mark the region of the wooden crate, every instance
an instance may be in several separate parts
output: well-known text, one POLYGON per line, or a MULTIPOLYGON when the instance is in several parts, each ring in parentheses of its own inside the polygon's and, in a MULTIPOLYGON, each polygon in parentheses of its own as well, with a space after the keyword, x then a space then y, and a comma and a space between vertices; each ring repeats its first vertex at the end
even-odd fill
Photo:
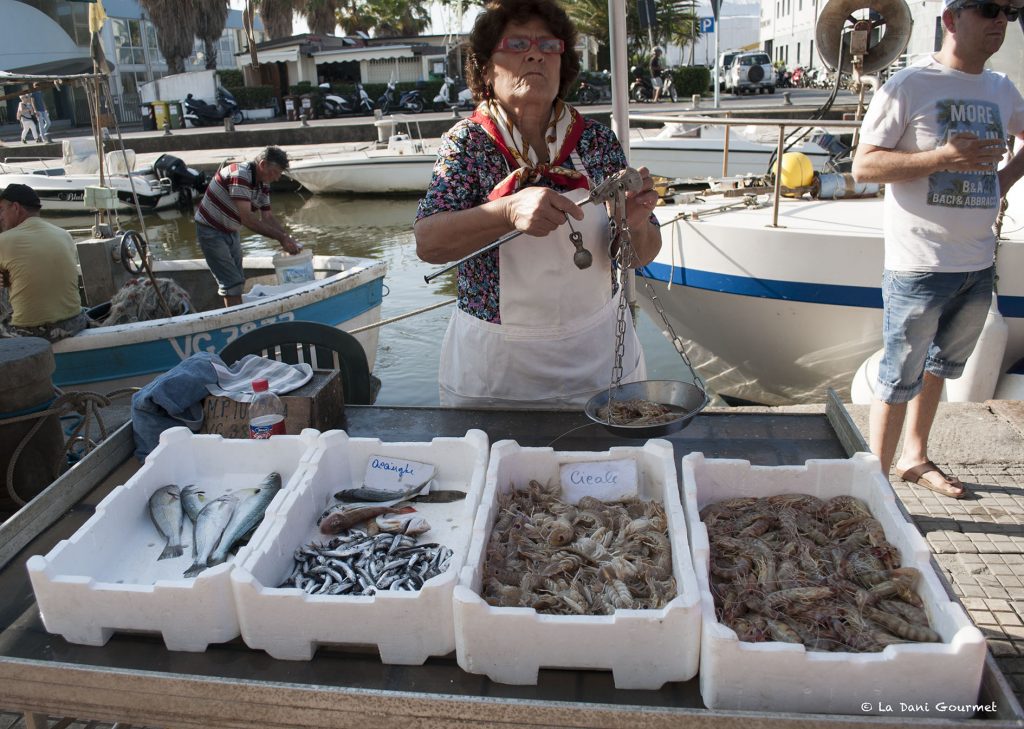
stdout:
MULTIPOLYGON (((280 397, 286 408, 286 433, 299 434, 303 428, 313 428, 323 431, 336 427, 343 411, 343 394, 340 373, 336 370, 317 370, 310 381, 301 387, 280 397)), ((208 396, 204 401, 204 420, 201 432, 219 434, 227 438, 248 438, 248 403, 239 402, 223 396, 208 396)))

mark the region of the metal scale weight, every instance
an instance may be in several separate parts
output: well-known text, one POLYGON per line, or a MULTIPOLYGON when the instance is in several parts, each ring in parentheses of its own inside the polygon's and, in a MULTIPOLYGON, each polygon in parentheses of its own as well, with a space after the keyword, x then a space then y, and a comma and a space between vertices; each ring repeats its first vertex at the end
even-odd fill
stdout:
MULTIPOLYGON (((692 383, 672 380, 647 380, 621 385, 627 303, 625 293, 626 275, 634 259, 634 250, 630 243, 630 232, 625 213, 626 192, 639 192, 642 187, 641 175, 635 169, 625 168, 596 186, 580 204, 603 204, 609 206, 611 240, 618 236, 619 247, 615 258, 617 264, 618 300, 613 370, 608 389, 593 396, 586 404, 584 412, 593 421, 604 426, 610 432, 621 437, 644 438, 657 437, 675 432, 686 426, 710 401, 704 382, 692 367, 679 338, 668 321, 651 284, 643 280, 675 348, 692 376, 692 383), (673 418, 655 424, 615 424, 610 419, 614 404, 632 400, 646 401, 668 407, 673 418)), ((423 278, 428 283, 440 275, 483 253, 491 250, 521 235, 522 231, 512 231, 468 256, 439 268, 423 278)), ((573 263, 580 270, 592 265, 592 255, 584 246, 581 232, 571 230, 570 239, 574 246, 573 263)))

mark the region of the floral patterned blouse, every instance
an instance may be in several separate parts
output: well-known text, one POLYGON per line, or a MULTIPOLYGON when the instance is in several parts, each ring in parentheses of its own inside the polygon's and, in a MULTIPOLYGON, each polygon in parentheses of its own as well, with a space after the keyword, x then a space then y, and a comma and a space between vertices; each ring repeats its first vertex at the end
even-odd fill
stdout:
MULTIPOLYGON (((485 203, 491 190, 512 171, 493 142, 479 125, 464 118, 443 135, 431 181, 417 211, 417 220, 439 212, 465 210, 485 203)), ((458 271, 458 307, 470 314, 485 321, 500 324, 499 249, 495 249, 459 265, 458 271)), ((576 149, 593 186, 626 166, 626 158, 616 137, 609 127, 585 117, 585 127, 576 149)), ((564 192, 543 177, 538 184, 564 192)), ((568 168, 575 168, 570 157, 562 165, 568 168)))

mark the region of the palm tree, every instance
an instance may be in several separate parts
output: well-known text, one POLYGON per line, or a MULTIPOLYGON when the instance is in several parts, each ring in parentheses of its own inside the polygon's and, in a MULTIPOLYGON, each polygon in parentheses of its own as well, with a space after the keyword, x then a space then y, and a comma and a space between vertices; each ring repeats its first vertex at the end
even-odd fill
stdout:
POLYGON ((195 0, 197 8, 196 23, 196 35, 204 44, 206 69, 217 69, 217 44, 223 33, 227 18, 229 9, 227 0, 195 0))
POLYGON ((293 16, 296 6, 296 0, 258 0, 258 11, 262 19, 267 36, 271 39, 283 38, 293 35, 293 16))
POLYGON ((147 12, 156 30, 158 46, 167 63, 169 74, 184 73, 184 61, 193 52, 197 14, 195 0, 140 0, 140 4, 147 12))
POLYGON ((375 26, 376 35, 380 37, 411 36, 418 35, 430 25, 430 12, 423 2, 416 0, 367 0, 367 4, 371 7, 377 19, 375 26))
POLYGON ((377 22, 377 18, 367 6, 366 0, 338 0, 336 12, 337 23, 342 26, 346 34, 352 35, 360 31, 368 33, 374 28, 377 22))
POLYGON ((334 35, 338 24, 337 11, 337 0, 305 0, 298 9, 299 13, 304 16, 311 32, 320 35, 334 35))

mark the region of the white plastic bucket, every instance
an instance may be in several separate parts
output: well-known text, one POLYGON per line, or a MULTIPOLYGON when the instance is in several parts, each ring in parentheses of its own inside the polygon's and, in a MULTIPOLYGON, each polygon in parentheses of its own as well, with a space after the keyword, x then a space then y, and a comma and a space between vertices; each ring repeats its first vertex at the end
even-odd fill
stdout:
POLYGON ((279 284, 308 282, 314 280, 314 274, 312 258, 312 252, 308 250, 303 250, 299 254, 291 255, 284 253, 276 254, 273 258, 273 263, 279 284))

